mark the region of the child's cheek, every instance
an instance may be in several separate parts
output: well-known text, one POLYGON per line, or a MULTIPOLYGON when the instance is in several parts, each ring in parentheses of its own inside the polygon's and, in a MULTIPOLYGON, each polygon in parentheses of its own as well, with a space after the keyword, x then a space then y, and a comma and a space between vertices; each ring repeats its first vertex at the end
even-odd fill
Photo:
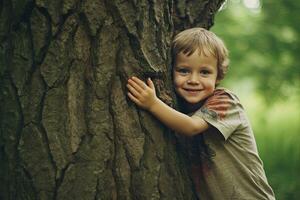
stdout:
POLYGON ((177 76, 174 76, 173 79, 173 87, 176 88, 178 87, 179 83, 178 84, 179 81, 177 76))

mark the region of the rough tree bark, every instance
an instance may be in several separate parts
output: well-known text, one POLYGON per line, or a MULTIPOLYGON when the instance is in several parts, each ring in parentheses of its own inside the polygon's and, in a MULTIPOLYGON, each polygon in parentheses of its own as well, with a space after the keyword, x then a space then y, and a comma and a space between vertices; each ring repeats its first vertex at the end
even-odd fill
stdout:
POLYGON ((169 104, 173 104, 169 72, 170 61, 169 44, 174 33, 187 27, 198 26, 209 28, 213 23, 213 17, 223 0, 198 0, 180 1, 132 0, 126 1, 90 0, 0 0, 0 99, 1 103, 0 152, 0 199, 7 200, 101 199, 196 199, 193 190, 181 152, 176 146, 176 137, 150 115, 139 109, 126 98, 125 84, 129 76, 152 77, 157 87, 159 96, 169 104))

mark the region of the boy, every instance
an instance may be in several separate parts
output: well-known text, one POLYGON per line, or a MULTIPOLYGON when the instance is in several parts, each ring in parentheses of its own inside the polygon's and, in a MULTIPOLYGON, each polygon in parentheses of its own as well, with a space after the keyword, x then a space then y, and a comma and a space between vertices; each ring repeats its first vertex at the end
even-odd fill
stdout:
POLYGON ((136 77, 129 78, 127 86, 129 98, 140 107, 150 112, 168 127, 184 135, 194 137, 201 134, 205 142, 214 153, 210 166, 205 160, 201 160, 201 168, 193 167, 202 175, 193 177, 199 199, 218 200, 225 199, 231 200, 235 199, 242 200, 275 199, 274 194, 268 183, 263 169, 262 162, 258 155, 255 139, 245 113, 237 97, 231 92, 224 88, 215 88, 223 78, 228 66, 228 52, 223 42, 213 33, 202 28, 193 28, 184 31, 178 34, 173 41, 172 46, 173 66, 173 82, 175 91, 183 105, 184 113, 179 112, 170 107, 163 102, 156 96, 154 84, 149 78, 147 84, 136 77))

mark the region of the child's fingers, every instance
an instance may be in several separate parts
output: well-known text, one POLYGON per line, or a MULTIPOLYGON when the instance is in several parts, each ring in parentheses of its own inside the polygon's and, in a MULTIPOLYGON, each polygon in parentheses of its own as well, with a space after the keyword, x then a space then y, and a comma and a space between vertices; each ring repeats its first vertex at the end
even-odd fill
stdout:
POLYGON ((147 87, 147 86, 143 81, 136 77, 132 77, 132 80, 139 85, 142 89, 146 89, 147 87))
POLYGON ((130 92, 131 93, 136 97, 139 97, 140 96, 140 92, 134 87, 133 88, 132 83, 131 85, 130 83, 126 85, 128 89, 130 92))
POLYGON ((129 79, 128 82, 129 85, 136 90, 141 93, 144 89, 137 83, 132 79, 129 79))
POLYGON ((148 86, 152 89, 155 90, 155 88, 154 84, 151 79, 152 78, 148 78, 147 81, 148 86))
POLYGON ((129 92, 127 94, 130 99, 135 103, 138 105, 140 105, 140 101, 134 96, 129 92))

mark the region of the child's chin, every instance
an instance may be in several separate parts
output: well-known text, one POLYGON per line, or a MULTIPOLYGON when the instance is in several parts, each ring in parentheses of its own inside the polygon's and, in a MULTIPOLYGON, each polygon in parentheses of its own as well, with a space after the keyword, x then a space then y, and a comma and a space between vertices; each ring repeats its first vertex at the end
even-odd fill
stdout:
POLYGON ((198 104, 202 102, 200 101, 185 101, 188 103, 192 105, 198 104))
POLYGON ((179 98, 185 102, 186 104, 195 105, 196 105, 200 103, 200 105, 203 100, 198 98, 193 98, 180 95, 177 94, 179 98))
POLYGON ((193 104, 197 104, 203 100, 199 98, 184 98, 187 103, 193 104))

